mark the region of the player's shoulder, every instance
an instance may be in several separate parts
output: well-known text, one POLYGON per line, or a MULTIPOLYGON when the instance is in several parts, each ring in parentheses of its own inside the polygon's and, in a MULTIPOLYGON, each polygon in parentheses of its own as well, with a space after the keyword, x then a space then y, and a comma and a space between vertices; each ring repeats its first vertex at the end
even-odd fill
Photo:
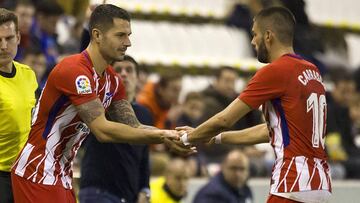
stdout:
POLYGON ((90 74, 90 68, 91 64, 85 60, 87 59, 82 55, 84 54, 73 54, 75 55, 70 55, 65 57, 54 67, 54 71, 51 71, 59 74, 63 73, 64 74, 72 74, 89 72, 90 74))
POLYGON ((259 69, 256 73, 256 74, 260 76, 261 75, 271 75, 276 74, 276 73, 281 71, 281 70, 278 65, 273 63, 270 63, 266 65, 259 69))
POLYGON ((86 58, 82 55, 84 54, 79 53, 79 54, 70 55, 63 58, 58 64, 59 66, 70 67, 79 66, 83 66, 87 64, 86 62, 86 58))

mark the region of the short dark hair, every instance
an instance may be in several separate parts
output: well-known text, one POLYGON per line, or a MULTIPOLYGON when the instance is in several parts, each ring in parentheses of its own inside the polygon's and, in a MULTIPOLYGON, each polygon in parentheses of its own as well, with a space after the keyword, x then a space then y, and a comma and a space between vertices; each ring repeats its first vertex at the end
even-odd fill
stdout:
POLYGON ((45 16, 59 16, 65 13, 64 12, 63 8, 55 1, 51 0, 43 0, 38 2, 37 1, 36 8, 36 14, 41 14, 45 16))
POLYGON ((111 4, 101 4, 95 8, 90 17, 89 24, 89 32, 91 39, 92 37, 92 31, 95 27, 103 32, 106 32, 113 24, 113 19, 115 18, 119 18, 127 21, 130 22, 130 17, 129 13, 125 10, 121 8, 111 4))
POLYGON ((238 73, 236 69, 232 67, 228 66, 222 66, 218 69, 216 69, 214 75, 216 79, 219 79, 222 75, 224 71, 231 71, 237 73, 238 73))
POLYGON ((271 29, 272 31, 276 33, 280 42, 287 45, 292 45, 293 41, 294 31, 296 23, 295 17, 294 16, 291 12, 291 11, 284 7, 271 7, 262 10, 256 15, 254 19, 258 24, 261 31, 263 32, 267 29, 271 29))
POLYGON ((14 22, 15 26, 16 32, 18 32, 18 18, 15 13, 9 10, 2 8, 0 8, 0 25, 4 25, 2 24, 9 22, 14 22))

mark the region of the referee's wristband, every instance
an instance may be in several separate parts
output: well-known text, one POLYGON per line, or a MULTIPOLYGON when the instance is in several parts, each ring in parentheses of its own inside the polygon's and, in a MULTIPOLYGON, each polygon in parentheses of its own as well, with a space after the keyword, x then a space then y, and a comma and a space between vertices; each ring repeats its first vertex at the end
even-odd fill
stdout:
POLYGON ((215 137, 215 144, 221 144, 222 133, 221 133, 216 136, 215 137))
POLYGON ((191 145, 190 144, 190 142, 188 140, 188 134, 185 132, 180 138, 180 139, 185 146, 191 145))

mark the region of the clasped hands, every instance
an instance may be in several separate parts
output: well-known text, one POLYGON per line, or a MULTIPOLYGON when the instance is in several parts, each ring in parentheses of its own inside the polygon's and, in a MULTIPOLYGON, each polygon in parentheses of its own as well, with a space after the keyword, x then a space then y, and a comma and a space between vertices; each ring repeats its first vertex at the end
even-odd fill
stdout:
MULTIPOLYGON (((170 151, 175 153, 177 154, 184 155, 186 156, 197 152, 196 147, 188 141, 188 136, 194 129, 194 128, 187 126, 184 126, 180 127, 176 127, 175 130, 169 130, 167 131, 168 135, 164 137, 164 143, 168 148, 169 146, 170 151)), ((212 138, 208 143, 211 144, 214 142, 212 138)))

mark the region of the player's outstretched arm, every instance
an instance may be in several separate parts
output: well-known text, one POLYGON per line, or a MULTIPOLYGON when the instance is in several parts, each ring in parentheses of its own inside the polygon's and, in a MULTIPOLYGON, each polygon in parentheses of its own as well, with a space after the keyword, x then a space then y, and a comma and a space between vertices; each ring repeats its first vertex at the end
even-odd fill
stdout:
MULTIPOLYGON (((117 118, 113 118, 126 122, 126 124, 119 123, 110 121, 106 119, 105 115, 105 111, 99 99, 96 99, 89 102, 76 106, 76 108, 81 119, 88 125, 90 129, 99 141, 104 142, 118 142, 139 143, 143 144, 156 143, 162 143, 165 138, 178 139, 178 134, 176 131, 166 130, 157 130, 141 129, 137 128, 140 124, 136 118, 136 116, 132 117, 132 108, 124 108, 119 111, 124 110, 124 116, 117 118), (133 127, 129 126, 132 125, 133 127)), ((109 116, 114 117, 112 116, 116 115, 110 112, 109 116)))
MULTIPOLYGON (((118 122, 129 125, 133 127, 144 129, 148 129, 157 130, 157 128, 150 126, 144 125, 139 122, 131 105, 127 100, 120 100, 112 103, 109 108, 107 112, 107 116, 113 121, 118 122)), ((166 146, 168 146, 172 152, 179 154, 187 155, 196 152, 196 149, 191 147, 192 146, 183 146, 179 145, 174 142, 176 140, 167 138, 162 140, 166 146)))
POLYGON ((250 145, 269 142, 269 132, 266 124, 260 124, 243 130, 233 131, 229 131, 223 132, 219 134, 210 140, 209 144, 239 144, 250 145))
POLYGON ((234 125, 234 123, 248 113, 251 109, 249 106, 239 99, 237 98, 227 107, 225 109, 209 119, 193 130, 189 130, 185 127, 179 127, 175 129, 179 130, 183 130, 188 132, 188 136, 186 140, 191 143, 196 142, 206 142, 219 133, 229 128, 234 125))

